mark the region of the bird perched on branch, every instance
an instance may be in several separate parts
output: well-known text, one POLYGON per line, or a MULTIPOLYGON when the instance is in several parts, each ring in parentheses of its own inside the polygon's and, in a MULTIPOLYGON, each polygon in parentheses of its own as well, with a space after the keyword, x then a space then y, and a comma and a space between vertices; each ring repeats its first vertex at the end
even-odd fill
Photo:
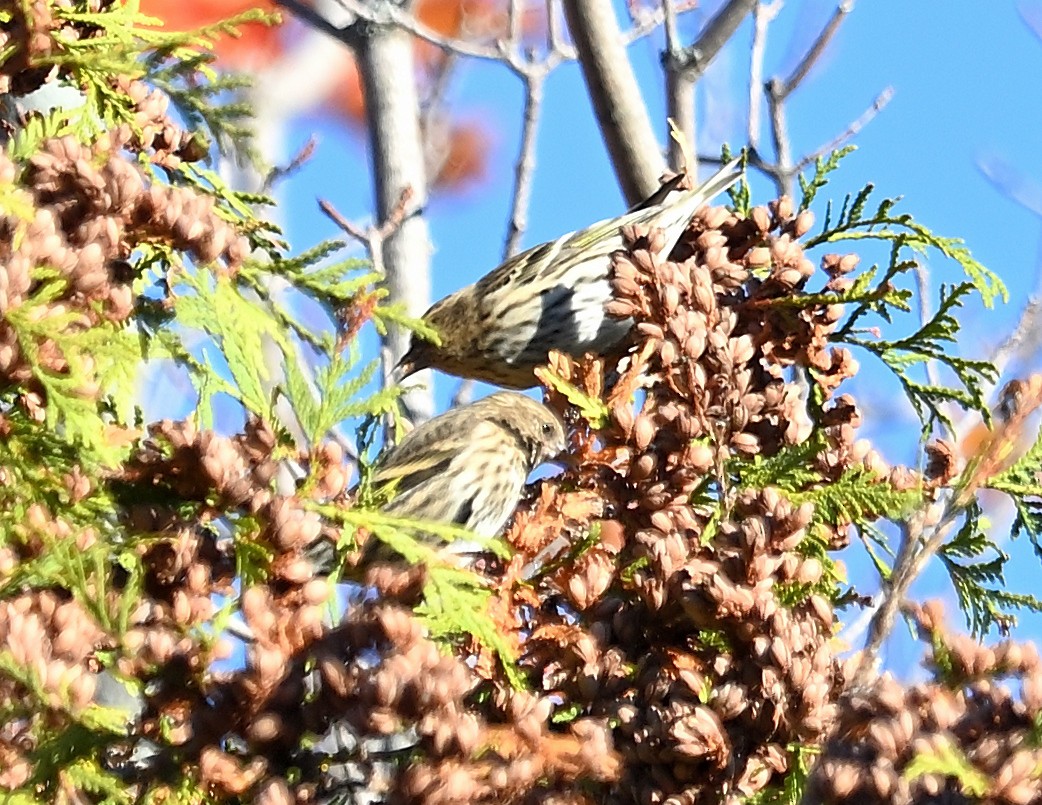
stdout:
POLYGON ((435 368, 451 374, 511 388, 528 388, 538 383, 532 370, 545 363, 552 348, 579 358, 587 351, 603 355, 626 337, 632 321, 608 316, 605 308, 612 298, 611 254, 625 246, 621 229, 629 225, 643 225, 663 230, 661 257, 669 254, 699 207, 734 184, 740 177, 739 160, 731 161, 705 183, 694 189, 669 191, 669 186, 630 212, 535 247, 508 259, 485 277, 434 304, 422 317, 441 336, 439 345, 414 335, 409 349, 397 366, 396 375, 399 381, 425 368, 435 368))
MULTIPOLYGON (((500 535, 514 511, 528 476, 535 467, 563 452, 566 445, 563 424, 551 410, 521 393, 505 391, 450 410, 421 424, 378 458, 369 482, 373 488, 386 490, 392 497, 381 511, 401 517, 461 526, 486 539, 500 535)), ((363 563, 383 553, 379 539, 372 538, 363 555, 363 563)), ((454 542, 450 551, 460 553, 472 548, 454 542)), ((438 538, 432 535, 428 541, 437 544, 438 538)))

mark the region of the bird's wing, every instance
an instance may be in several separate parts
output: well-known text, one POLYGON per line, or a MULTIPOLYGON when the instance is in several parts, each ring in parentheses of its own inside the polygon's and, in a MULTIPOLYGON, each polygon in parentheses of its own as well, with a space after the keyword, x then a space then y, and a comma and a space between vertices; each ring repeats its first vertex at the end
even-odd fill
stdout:
POLYGON ((479 282, 480 298, 493 298, 496 290, 506 285, 533 282, 548 283, 551 288, 577 264, 588 261, 598 263, 624 246, 621 228, 631 224, 648 224, 665 230, 667 251, 671 249, 695 213, 701 206, 729 188, 741 178, 740 158, 725 165, 704 183, 694 189, 675 190, 679 178, 668 182, 653 195, 623 216, 598 222, 582 230, 568 233, 552 241, 538 245, 509 259, 479 282), (526 271, 526 266, 541 264, 542 271, 526 271))
POLYGON ((741 157, 722 166, 713 176, 697 187, 687 190, 675 190, 675 182, 668 182, 649 198, 616 221, 618 228, 632 224, 644 224, 664 230, 667 252, 671 250, 684 231, 697 210, 740 180, 743 174, 740 168, 741 157))
POLYGON ((526 268, 530 265, 535 265, 544 260, 547 255, 552 255, 557 253, 561 244, 576 233, 569 233, 554 241, 543 243, 510 257, 495 269, 479 280, 476 284, 476 298, 485 299, 495 296, 496 291, 509 285, 524 284, 536 276, 525 277, 526 268))
POLYGON ((371 479, 375 485, 382 486, 393 484, 398 494, 414 488, 435 475, 447 471, 453 459, 480 437, 482 428, 488 424, 480 420, 471 428, 462 427, 459 417, 443 415, 420 426, 411 432, 397 445, 380 458, 371 479))
POLYGON ((673 193, 682 192, 678 187, 686 178, 685 174, 679 173, 666 181, 655 191, 645 199, 632 206, 627 212, 627 214, 650 208, 657 207, 663 204, 673 193))

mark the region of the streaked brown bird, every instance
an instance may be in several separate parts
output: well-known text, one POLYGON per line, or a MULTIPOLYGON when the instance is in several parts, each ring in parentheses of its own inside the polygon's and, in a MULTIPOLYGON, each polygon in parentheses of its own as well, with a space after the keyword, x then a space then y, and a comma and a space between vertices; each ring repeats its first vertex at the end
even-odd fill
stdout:
POLYGON ((395 372, 399 381, 425 368, 436 368, 447 373, 520 390, 537 384, 533 370, 547 361, 549 351, 555 349, 579 358, 586 352, 603 354, 623 341, 633 322, 608 316, 605 306, 612 300, 611 254, 624 247, 622 227, 639 224, 663 230, 661 257, 669 254, 699 207, 733 185, 742 176, 736 159, 696 189, 660 192, 624 216, 602 221, 516 255, 476 282, 435 303, 422 317, 440 334, 440 346, 415 336, 395 372))
MULTIPOLYGON (((457 407, 418 426, 378 458, 370 481, 376 489, 385 488, 393 497, 381 510, 402 517, 463 526, 484 539, 500 535, 515 509, 528 476, 536 466, 559 455, 566 447, 563 424, 551 410, 521 393, 507 391, 496 393, 468 405, 457 407)), ((363 562, 386 553, 375 537, 367 544, 363 562)), ((456 540, 447 550, 462 554, 475 549, 456 540)))

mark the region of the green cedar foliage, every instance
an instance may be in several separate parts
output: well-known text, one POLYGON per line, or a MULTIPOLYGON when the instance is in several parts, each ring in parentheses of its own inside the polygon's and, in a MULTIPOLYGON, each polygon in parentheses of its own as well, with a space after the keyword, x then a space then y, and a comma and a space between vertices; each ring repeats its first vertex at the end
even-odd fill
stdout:
MULTIPOLYGON (((0 548, 33 555, 0 574, 0 596, 9 600, 28 590, 55 590, 78 601, 119 647, 143 592, 142 552, 161 538, 132 530, 121 516, 130 505, 163 500, 190 520, 219 525, 235 538, 237 579, 246 586, 268 580, 271 554, 254 516, 222 508, 222 500, 180 498, 172 487, 128 488, 108 480, 131 453, 144 424, 135 403, 135 383, 146 361, 170 361, 187 374, 196 396, 192 420, 200 429, 213 427, 215 402, 227 398, 277 432, 279 458, 299 457, 289 433, 295 427, 311 454, 346 422, 373 422, 397 412, 397 390, 377 387, 378 364, 363 357, 356 332, 335 331, 345 312, 364 310, 363 323, 381 333, 391 326, 423 327, 387 300, 379 278, 363 260, 338 258, 345 244, 331 241, 290 256, 279 229, 258 214, 272 199, 227 188, 213 169, 192 161, 160 168, 140 153, 136 160, 152 181, 188 187, 213 199, 215 213, 247 237, 251 256, 234 272, 202 264, 164 239, 139 243, 132 257, 136 306, 131 322, 83 327, 77 313, 54 305, 69 289, 58 271, 39 269, 27 302, 3 312, 30 369, 31 382, 0 389, 3 434, 0 438, 0 548), (316 331, 286 302, 268 292, 276 279, 328 312, 329 331, 316 331), (45 352, 57 348, 66 361, 60 373, 49 367, 45 352), (41 526, 40 510, 64 524, 64 534, 41 526), (277 372, 261 358, 271 347, 282 358, 277 372), (288 401, 294 422, 279 422, 278 401, 288 401), (39 415, 25 402, 30 391, 45 400, 39 415), (88 479, 86 494, 69 487, 78 475, 88 479)), ((803 294, 791 304, 845 303, 849 314, 832 337, 877 357, 894 376, 923 423, 923 434, 950 424, 952 405, 990 418, 987 393, 997 374, 989 363, 955 354, 960 309, 972 295, 989 305, 1007 296, 1003 284, 958 241, 937 236, 887 199, 870 206, 870 185, 826 213, 821 232, 807 240, 806 248, 844 242, 880 241, 889 248, 886 263, 863 270, 844 294, 803 294), (906 333, 889 335, 898 316, 911 311, 911 276, 927 252, 954 263, 964 277, 941 286, 935 313, 906 333), (951 386, 931 381, 922 370, 929 361, 948 368, 951 386)), ((209 51, 211 36, 260 17, 254 13, 194 34, 165 33, 127 2, 97 11, 52 7, 59 22, 91 27, 95 36, 69 39, 37 65, 58 67, 62 81, 83 91, 84 105, 29 118, 6 145, 7 157, 23 170, 50 139, 68 134, 88 144, 119 123, 134 124, 133 104, 112 82, 114 76, 141 79, 167 93, 198 142, 253 160, 241 79, 216 72, 209 51)), ((897 529, 931 499, 931 490, 901 488, 865 469, 831 479, 808 467, 825 445, 819 434, 770 458, 735 459, 726 480, 741 490, 774 487, 797 504, 812 502, 815 516, 801 551, 820 558, 828 570, 815 588, 785 590, 786 604, 818 592, 837 602, 858 598, 841 590, 842 574, 823 549, 814 528, 850 526, 862 536, 884 581, 892 570, 886 533, 897 529)), ((113 745, 125 731, 122 714, 97 706, 53 701, 37 673, 0 648, 0 677, 21 686, 27 695, 0 714, 0 722, 23 720, 34 723, 36 775, 10 801, 43 802, 55 797, 59 781, 110 802, 129 801, 121 781, 102 761, 101 748, 113 745)), ((314 504, 311 510, 340 531, 340 550, 350 549, 363 529, 411 561, 432 563, 417 610, 432 634, 449 645, 468 634, 495 651, 511 684, 524 685, 507 644, 484 612, 492 593, 474 574, 438 565, 417 534, 474 539, 457 528, 396 519, 379 513, 364 480, 365 451, 359 507, 314 504)), ((1007 557, 988 530, 976 498, 952 494, 945 521, 958 524, 938 552, 974 632, 1009 624, 1015 609, 1042 610, 1042 601, 1004 589, 1007 557)), ((1042 439, 1013 465, 978 484, 1010 496, 1018 515, 1013 534, 1025 534, 1042 557, 1042 439)), ((22 223, 11 234, 14 243, 26 236, 35 208, 17 180, 0 183, 0 210, 22 223)), ((809 749, 793 747, 794 768, 784 789, 759 796, 757 802, 797 802, 806 779, 809 749)), ((606 424, 605 404, 557 379, 555 384, 594 428, 606 424)), ((819 160, 812 178, 801 181, 804 210, 827 185, 846 150, 819 160)), ((708 487, 695 503, 711 512, 706 540, 729 501, 708 487)), ((209 796, 184 779, 174 787, 183 801, 205 802, 209 796)), ((318 463, 306 461, 302 489, 314 483, 318 463)), ((745 185, 733 197, 743 209, 750 204, 745 185)), ((231 599, 215 621, 216 627, 236 605, 231 599)), ((936 759, 945 769, 960 765, 951 757, 936 759)), ((922 757, 919 771, 938 767, 922 757)), ((8 47, 0 62, 16 56, 8 47)))
MULTIPOLYGON (((148 428, 135 401, 142 369, 151 361, 177 366, 190 381, 196 397, 190 420, 203 429, 214 426, 214 404, 231 398, 245 416, 267 422, 279 436, 278 457, 297 457, 288 428, 300 427, 306 448, 315 448, 344 422, 397 413, 398 390, 374 388, 378 362, 361 358, 357 337, 362 326, 384 333, 390 325, 425 329, 392 303, 365 261, 342 257, 346 244, 328 241, 298 255, 289 254, 279 229, 258 214, 273 199, 228 188, 211 166, 187 160, 156 165, 146 149, 125 151, 150 183, 189 189, 212 200, 214 214, 247 238, 249 257, 234 270, 204 262, 162 236, 138 242, 130 258, 135 306, 129 321, 111 322, 99 316, 85 326, 84 312, 64 303, 73 291, 58 270, 35 268, 28 298, 3 310, 3 324, 13 335, 29 372, 29 382, 0 387, 0 555, 24 559, 0 570, 0 600, 48 590, 76 600, 106 634, 111 650, 96 654, 100 667, 114 673, 134 612, 145 598, 142 556, 166 538, 128 527, 127 513, 134 507, 161 504, 205 529, 208 521, 235 538, 237 578, 246 586, 270 579, 270 556, 253 516, 223 507, 221 499, 193 500, 167 485, 129 485, 121 469, 148 428), (302 298, 326 311, 331 326, 343 312, 363 311, 352 333, 318 332, 298 312, 302 298), (274 403, 287 399, 294 422, 280 423, 274 403), (269 291, 276 280, 293 291, 275 298, 269 291), (269 346, 282 358, 279 367, 262 359, 269 346), (62 356, 61 369, 54 369, 54 351, 62 356)), ((53 4, 57 47, 33 66, 57 69, 58 82, 82 91, 83 104, 28 116, 5 145, 17 175, 0 182, 0 213, 15 222, 10 235, 13 248, 24 242, 37 209, 21 183, 27 168, 57 137, 71 137, 88 147, 121 123, 137 130, 134 103, 113 79, 142 80, 168 95, 204 154, 211 143, 243 160, 254 160, 247 106, 239 93, 246 80, 217 72, 212 63, 211 38, 244 22, 271 19, 256 11, 188 35, 165 32, 130 3, 114 3, 95 11, 53 4), (91 35, 66 36, 69 27, 91 35)), ((68 690, 56 700, 37 670, 0 646, 1 724, 22 724, 32 735, 33 776, 5 801, 52 802, 60 786, 92 793, 99 801, 122 802, 132 798, 104 754, 127 734, 123 712, 74 700, 68 690), (10 684, 24 692, 17 700, 6 697, 10 684)), ((439 567, 431 572, 421 613, 437 636, 476 635, 501 654, 510 679, 520 684, 505 644, 484 613, 489 592, 472 573, 439 567)), ((418 525, 358 509, 334 512, 330 519, 348 534, 364 526, 419 561, 418 525)), ((210 797, 184 777, 178 800, 204 802, 210 797)), ((232 596, 212 622, 218 632, 236 605, 232 596)), ((190 638, 212 646, 213 633, 188 630, 190 638)), ((15 46, 0 52, 0 64, 19 56, 15 46)), ((0 22, 11 22, 13 12, 0 11, 0 22)))

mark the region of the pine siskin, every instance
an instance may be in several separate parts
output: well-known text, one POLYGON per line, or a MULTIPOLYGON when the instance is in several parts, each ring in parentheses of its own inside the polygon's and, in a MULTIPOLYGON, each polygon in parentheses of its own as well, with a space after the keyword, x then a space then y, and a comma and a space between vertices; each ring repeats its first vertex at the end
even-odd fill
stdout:
POLYGON ((699 207, 734 184, 742 176, 735 159, 697 189, 669 192, 660 200, 661 191, 624 216, 600 222, 513 256, 477 282, 435 303, 423 317, 440 335, 441 345, 414 337, 409 350, 396 367, 399 380, 423 369, 435 368, 458 376, 482 380, 509 388, 526 388, 537 384, 532 370, 545 363, 552 348, 579 358, 586 352, 603 354, 624 340, 632 321, 609 316, 604 308, 612 300, 611 254, 625 246, 621 229, 634 223, 663 230, 661 257, 667 257, 699 207))
MULTIPOLYGON (((394 496, 382 511, 396 516, 460 525, 487 539, 500 535, 513 513, 528 475, 536 466, 560 454, 566 446, 563 424, 549 408, 517 392, 498 392, 471 404, 455 408, 420 425, 378 458, 371 480, 375 488, 391 487, 394 496)), ((382 548, 374 538, 367 547, 365 560, 372 560, 382 548)), ((453 543, 450 551, 460 553, 471 547, 453 543)))

